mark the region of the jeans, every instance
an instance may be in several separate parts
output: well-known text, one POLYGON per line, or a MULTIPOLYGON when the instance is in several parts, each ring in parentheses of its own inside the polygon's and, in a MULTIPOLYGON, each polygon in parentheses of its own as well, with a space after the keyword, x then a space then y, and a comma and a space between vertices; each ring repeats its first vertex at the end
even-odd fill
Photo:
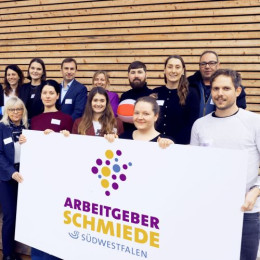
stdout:
POLYGON ((257 256, 259 241, 259 213, 245 213, 244 216, 243 223, 242 240, 241 247, 240 260, 256 260, 257 256))
POLYGON ((2 235, 3 253, 4 256, 11 256, 14 252, 15 240, 14 242, 15 226, 16 215, 17 195, 18 184, 15 180, 11 180, 9 181, 0 181, 0 203, 2 207, 3 217, 2 235))

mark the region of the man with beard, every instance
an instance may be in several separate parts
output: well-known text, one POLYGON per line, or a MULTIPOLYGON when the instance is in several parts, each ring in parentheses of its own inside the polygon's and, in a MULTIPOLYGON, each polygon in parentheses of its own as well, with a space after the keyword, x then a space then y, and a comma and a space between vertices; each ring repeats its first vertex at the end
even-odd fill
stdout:
MULTIPOLYGON (((139 61, 134 61, 129 65, 128 70, 128 77, 130 85, 133 88, 123 93, 120 99, 120 103, 125 100, 132 100, 132 104, 133 103, 139 98, 144 96, 148 96, 153 92, 147 87, 146 76, 146 65, 143 63, 139 61)), ((134 125, 132 123, 128 123, 124 122, 124 129, 127 130, 135 129, 134 125)))
MULTIPOLYGON (((200 70, 195 72, 195 74, 191 75, 188 79, 190 87, 196 89, 200 98, 200 117, 204 116, 216 110, 216 108, 212 100, 210 89, 210 78, 216 70, 218 70, 220 66, 219 58, 217 53, 211 50, 207 50, 201 53, 199 66, 200 70)), ((245 109, 246 107, 246 94, 244 90, 243 86, 241 86, 242 91, 241 92, 237 99, 237 103, 238 107, 245 109)))
MULTIPOLYGON (((221 148, 234 149, 244 150, 248 151, 247 178, 245 199, 241 209, 244 213, 240 260, 256 260, 259 241, 258 235, 259 231, 260 191, 258 172, 260 160, 260 116, 255 113, 241 109, 237 106, 236 101, 241 92, 241 81, 240 74, 232 70, 225 69, 217 70, 212 76, 210 80, 211 88, 211 95, 216 107, 216 111, 197 120, 193 125, 191 137, 191 145, 214 147, 221 148)), ((229 191, 232 192, 232 186, 229 191)))

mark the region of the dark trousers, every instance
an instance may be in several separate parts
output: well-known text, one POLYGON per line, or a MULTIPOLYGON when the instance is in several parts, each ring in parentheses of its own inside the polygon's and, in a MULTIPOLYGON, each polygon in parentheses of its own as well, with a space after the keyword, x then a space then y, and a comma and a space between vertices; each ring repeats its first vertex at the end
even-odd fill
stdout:
POLYGON ((61 260, 61 259, 54 256, 48 254, 44 252, 34 248, 32 248, 31 251, 31 259, 34 260, 61 260))
POLYGON ((256 260, 259 242, 259 213, 246 213, 244 214, 243 225, 242 238, 241 249, 240 260, 256 260))
POLYGON ((2 208, 3 216, 2 235, 3 253, 5 256, 9 256, 13 254, 14 252, 14 244, 15 224, 16 216, 17 196, 18 184, 15 180, 11 180, 9 181, 0 181, 0 203, 2 208))

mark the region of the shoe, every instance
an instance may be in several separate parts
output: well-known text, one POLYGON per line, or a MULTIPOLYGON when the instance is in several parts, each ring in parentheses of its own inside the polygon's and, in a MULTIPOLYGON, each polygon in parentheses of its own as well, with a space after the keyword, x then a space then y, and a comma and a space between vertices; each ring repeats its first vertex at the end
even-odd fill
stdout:
POLYGON ((3 256, 3 260, 23 260, 18 256, 3 256))

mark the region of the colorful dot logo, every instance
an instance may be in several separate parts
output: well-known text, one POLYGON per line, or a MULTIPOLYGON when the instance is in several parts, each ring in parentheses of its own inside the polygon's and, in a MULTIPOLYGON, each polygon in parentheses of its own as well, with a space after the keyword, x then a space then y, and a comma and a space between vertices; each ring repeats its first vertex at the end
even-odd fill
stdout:
POLYGON ((101 188, 102 186, 105 190, 105 194, 106 196, 110 196, 111 192, 114 191, 118 190, 122 182, 125 182, 127 179, 126 172, 128 168, 132 166, 132 162, 120 164, 120 158, 122 154, 121 150, 116 150, 115 154, 112 150, 106 150, 104 156, 105 154, 105 158, 100 158, 96 159, 96 165, 91 168, 91 170, 92 174, 96 175, 100 180, 101 188))

